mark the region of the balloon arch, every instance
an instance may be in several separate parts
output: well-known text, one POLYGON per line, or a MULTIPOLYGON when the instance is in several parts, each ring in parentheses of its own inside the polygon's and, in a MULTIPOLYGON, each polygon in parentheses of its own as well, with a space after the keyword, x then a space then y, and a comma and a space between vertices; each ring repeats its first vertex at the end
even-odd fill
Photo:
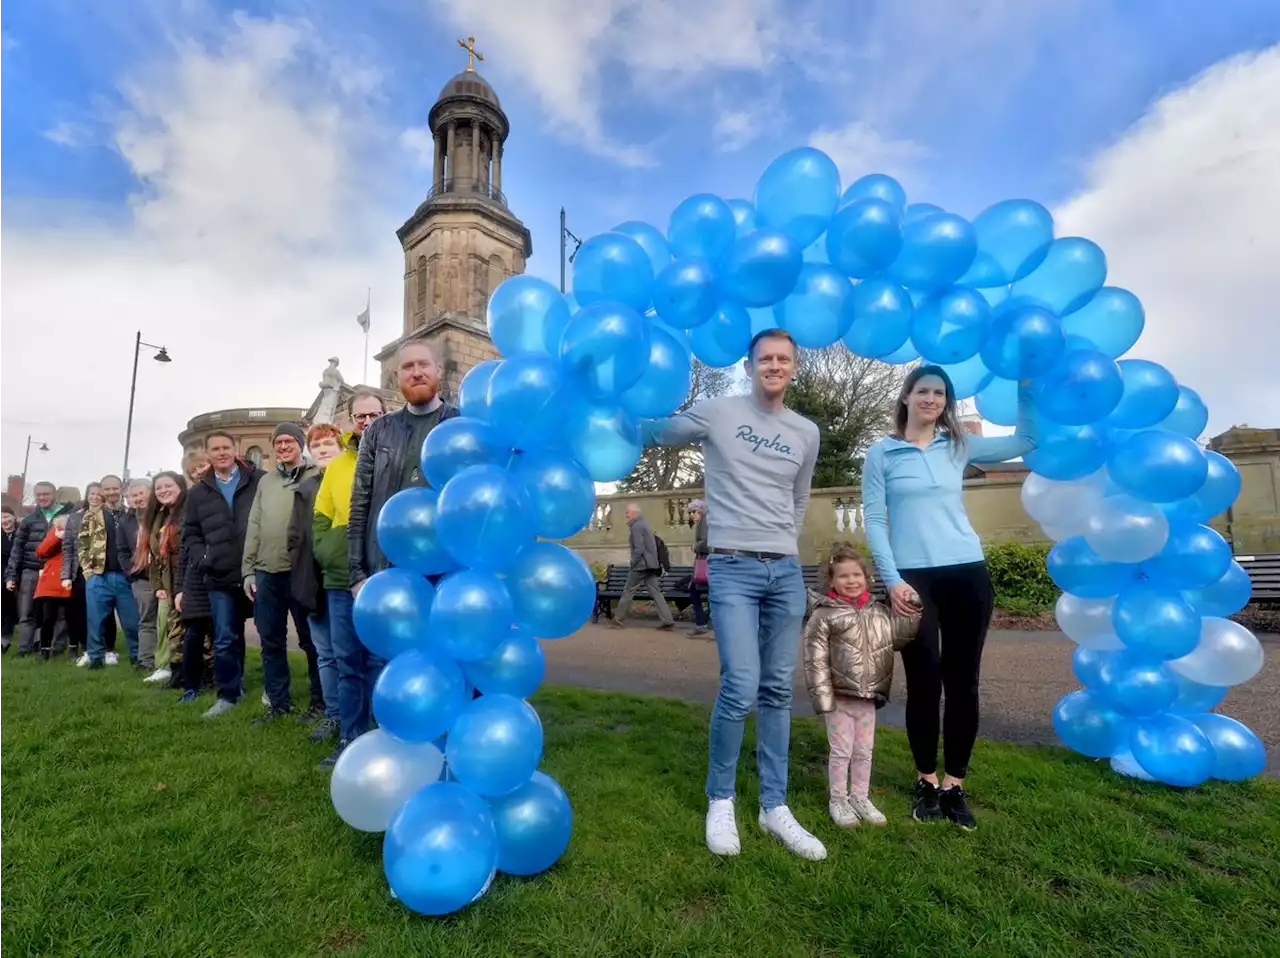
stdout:
POLYGON ((379 542, 394 566, 369 578, 354 606, 359 639, 388 662, 373 691, 377 727, 348 747, 334 772, 331 795, 339 816, 358 829, 384 833, 384 869, 393 893, 412 911, 440 916, 483 896, 497 871, 530 876, 551 867, 567 847, 573 823, 569 800, 557 781, 540 771, 544 730, 528 699, 543 679, 540 640, 568 636, 588 621, 596 593, 584 560, 558 542, 585 527, 594 509, 594 484, 629 475, 641 453, 640 419, 672 414, 689 392, 691 357, 721 368, 741 361, 754 332, 780 326, 808 349, 842 343, 861 356, 900 364, 922 359, 945 367, 960 399, 974 397, 981 416, 998 425, 1015 424, 1017 380, 1030 379, 1040 437, 1022 493, 1024 507, 1054 542, 1047 570, 1063 591, 1055 612, 1060 628, 1077 643, 1072 665, 1084 688, 1062 698, 1052 715, 1062 742, 1126 775, 1179 786, 1252 777, 1266 764, 1262 745, 1249 728, 1208 710, 1261 669, 1263 650, 1253 634, 1227 618, 1248 602, 1251 584, 1223 538, 1205 524, 1235 501, 1241 478, 1229 460, 1198 445, 1208 414, 1198 395, 1153 361, 1119 358, 1138 342, 1146 317, 1136 295, 1107 285, 1105 253, 1085 237, 1055 237, 1051 213, 1030 199, 1001 201, 970 220, 927 203, 910 203, 894 178, 871 173, 842 190, 837 167, 822 151, 806 147, 787 152, 767 166, 750 201, 699 193, 676 206, 665 233, 643 222, 627 222, 583 242, 574 264, 572 297, 531 276, 512 277, 495 290, 488 306, 488 331, 504 359, 475 366, 461 384, 461 415, 431 431, 420 455, 430 487, 405 490, 388 502, 377 519, 379 542))

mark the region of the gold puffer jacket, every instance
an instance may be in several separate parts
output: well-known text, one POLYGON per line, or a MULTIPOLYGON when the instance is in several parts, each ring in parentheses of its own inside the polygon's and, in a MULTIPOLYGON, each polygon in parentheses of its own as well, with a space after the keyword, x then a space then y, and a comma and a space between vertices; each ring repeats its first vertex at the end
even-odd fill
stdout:
POLYGON ((873 600, 861 608, 810 591, 808 595, 809 614, 803 637, 804 660, 807 685, 814 711, 820 714, 834 711, 836 697, 873 699, 878 707, 887 702, 893 678, 894 654, 917 637, 920 615, 905 617, 894 614, 889 608, 873 600))

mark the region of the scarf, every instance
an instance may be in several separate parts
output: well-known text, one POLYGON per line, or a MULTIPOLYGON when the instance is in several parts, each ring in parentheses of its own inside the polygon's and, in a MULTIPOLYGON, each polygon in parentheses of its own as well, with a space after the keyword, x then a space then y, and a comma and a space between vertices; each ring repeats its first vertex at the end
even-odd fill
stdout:
POLYGON ((869 602, 871 597, 869 592, 865 592, 855 598, 851 599, 841 595, 833 589, 828 592, 827 597, 845 604, 852 605, 856 608, 861 609, 865 607, 869 602))

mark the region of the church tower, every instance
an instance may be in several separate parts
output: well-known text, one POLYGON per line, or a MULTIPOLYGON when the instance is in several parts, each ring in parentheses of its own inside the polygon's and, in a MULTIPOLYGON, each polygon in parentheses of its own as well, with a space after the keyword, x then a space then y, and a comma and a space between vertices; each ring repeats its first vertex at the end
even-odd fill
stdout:
POLYGON ((442 395, 455 400, 462 377, 478 362, 498 356, 488 336, 485 315, 489 295, 507 277, 523 272, 533 247, 530 232, 508 208, 502 189, 502 165, 509 124, 496 93, 475 69, 475 61, 484 57, 475 51, 474 38, 458 42, 468 54, 467 68, 446 83, 429 114, 428 123, 434 142, 433 182, 427 197, 396 232, 405 254, 403 335, 375 355, 382 368, 380 386, 395 390, 394 353, 405 341, 426 339, 445 367, 442 395))

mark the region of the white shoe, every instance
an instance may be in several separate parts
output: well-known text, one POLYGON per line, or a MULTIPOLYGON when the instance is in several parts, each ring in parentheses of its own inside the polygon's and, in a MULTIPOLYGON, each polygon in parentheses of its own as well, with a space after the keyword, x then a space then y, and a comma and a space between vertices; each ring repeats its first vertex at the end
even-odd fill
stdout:
POLYGON ((887 825, 887 819, 883 814, 867 797, 849 796, 848 805, 859 819, 875 826, 883 826, 887 825))
POLYGON ((105 664, 109 666, 114 666, 119 664, 119 658, 117 653, 109 651, 105 653, 105 664))
POLYGON ((741 847, 736 823, 734 803, 733 799, 716 799, 709 802, 705 828, 705 838, 708 849, 715 855, 734 856, 740 854, 741 847))
POLYGON ((271 701, 267 693, 264 691, 261 696, 261 702, 264 707, 270 707, 271 701))
POLYGON ((859 816, 846 798, 832 798, 829 803, 829 812, 832 819, 837 825, 843 828, 853 828, 859 824, 859 816))
POLYGON ((824 860, 827 856, 826 849, 819 839, 800 826, 787 806, 781 804, 767 812, 761 807, 759 814, 759 824, 763 830, 779 839, 788 850, 801 857, 811 860, 824 860))
POLYGON ((76 661, 75 666, 79 668, 87 667, 90 660, 87 652, 80 655, 80 656, 76 661))
POLYGON ((146 684, 154 684, 168 681, 171 677, 171 671, 166 668, 159 668, 142 680, 146 684))

